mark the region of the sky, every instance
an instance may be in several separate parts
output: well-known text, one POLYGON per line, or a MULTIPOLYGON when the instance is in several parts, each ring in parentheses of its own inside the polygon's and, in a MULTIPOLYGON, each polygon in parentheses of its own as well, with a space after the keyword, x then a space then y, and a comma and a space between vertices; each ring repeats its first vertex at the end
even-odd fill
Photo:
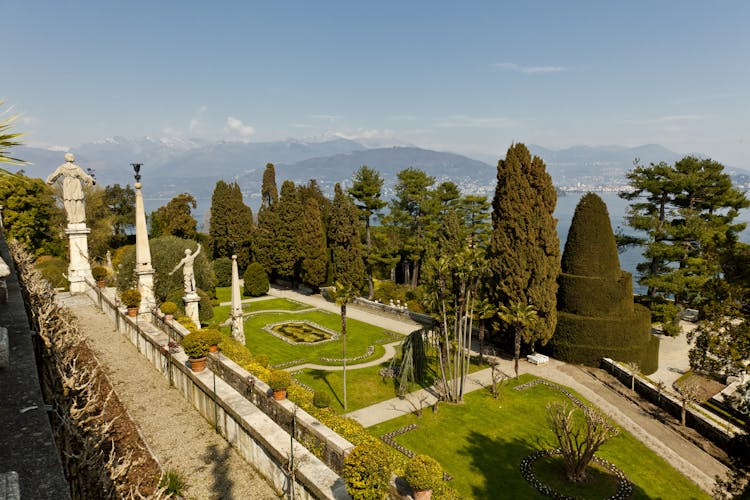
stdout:
POLYGON ((513 141, 550 147, 660 144, 679 153, 701 153, 733 167, 750 168, 750 3, 744 0, 694 1, 436 1, 319 2, 301 1, 70 1, 0 0, 4 46, 0 95, 5 113, 21 114, 15 125, 27 145, 66 148, 109 137, 168 137, 261 142, 294 138, 302 140, 344 137, 377 145, 405 144, 478 156, 500 157, 513 141))

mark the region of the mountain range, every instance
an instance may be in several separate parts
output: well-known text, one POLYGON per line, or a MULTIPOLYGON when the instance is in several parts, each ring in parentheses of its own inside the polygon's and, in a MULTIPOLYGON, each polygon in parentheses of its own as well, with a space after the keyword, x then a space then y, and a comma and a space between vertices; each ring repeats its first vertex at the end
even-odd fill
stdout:
MULTIPOLYGON (((398 172, 409 167, 420 168, 439 181, 452 180, 465 192, 492 196, 497 166, 456 153, 434 151, 411 146, 369 148, 360 143, 342 138, 313 142, 290 140, 270 142, 207 142, 195 139, 155 138, 132 139, 117 137, 84 144, 72 150, 80 167, 92 169, 101 184, 133 184, 132 162, 142 163, 144 193, 148 198, 165 201, 182 192, 190 192, 197 200, 210 200, 216 180, 238 181, 248 203, 255 208, 259 205, 262 176, 266 163, 275 163, 278 184, 287 178, 299 184, 315 178, 325 193, 330 194, 336 182, 351 183, 351 176, 361 165, 367 165, 379 171, 384 180, 385 197, 391 193, 398 172)), ((654 144, 630 148, 619 146, 598 147, 580 146, 557 150, 529 144, 530 151, 544 160, 555 185, 587 189, 620 186, 625 183, 624 174, 631 169, 636 158, 643 164, 662 161, 672 163, 684 156, 654 144)), ((45 177, 63 161, 63 151, 21 146, 13 149, 13 155, 33 163, 24 168, 27 174, 45 177)), ((749 174, 735 168, 736 173, 749 174)))

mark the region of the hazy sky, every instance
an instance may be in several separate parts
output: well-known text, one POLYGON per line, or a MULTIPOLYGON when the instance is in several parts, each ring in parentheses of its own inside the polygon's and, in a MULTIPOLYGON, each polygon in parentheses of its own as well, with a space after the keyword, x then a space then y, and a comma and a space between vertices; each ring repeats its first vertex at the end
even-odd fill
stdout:
POLYGON ((699 152, 736 167, 750 167, 750 1, 521 1, 509 2, 327 1, 202 2, 184 1, 69 1, 0 0, 4 46, 0 83, 0 99, 22 116, 16 127, 29 145, 70 146, 112 136, 170 136, 253 141, 334 136, 369 139, 375 144, 390 144, 393 139, 433 149, 500 156, 513 140, 557 149, 574 145, 637 145, 656 142, 681 153, 699 152))

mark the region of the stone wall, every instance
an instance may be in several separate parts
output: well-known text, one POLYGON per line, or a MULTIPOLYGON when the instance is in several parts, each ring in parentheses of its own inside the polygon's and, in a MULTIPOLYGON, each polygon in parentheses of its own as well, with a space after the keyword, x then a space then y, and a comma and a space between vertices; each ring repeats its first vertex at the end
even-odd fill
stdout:
MULTIPOLYGON (((292 441, 289 434, 261 409, 219 376, 216 372, 235 373, 233 363, 221 354, 211 354, 209 364, 212 369, 196 373, 189 368, 187 356, 181 351, 173 354, 165 347, 171 336, 188 334, 177 322, 169 322, 169 335, 141 316, 135 318, 129 317, 107 295, 90 283, 86 294, 113 320, 117 330, 126 335, 139 351, 216 429, 251 464, 279 491, 288 491, 289 477, 287 470, 292 450, 297 467, 295 474, 296 492, 299 498, 322 499, 349 499, 344 481, 329 467, 296 440, 292 441)), ((280 414, 283 407, 291 416, 291 403, 287 401, 274 408, 280 414)), ((157 316, 154 322, 164 326, 163 318, 156 312, 144 317, 157 316)), ((261 400, 255 390, 251 390, 254 399, 261 400)), ((340 442, 340 452, 343 457, 345 445, 340 442)), ((303 420, 300 410, 297 414, 298 423, 303 420)), ((257 391, 263 391, 263 387, 259 384, 257 391)), ((234 385, 242 386, 235 380, 234 385)))
MULTIPOLYGON (((728 442, 735 434, 744 432, 730 422, 725 421, 717 416, 711 418, 690 404, 686 411, 686 425, 695 429, 701 434, 721 447, 726 448, 728 442)), ((654 383, 639 374, 635 374, 634 389, 642 397, 666 411, 675 418, 680 419, 682 404, 676 396, 658 389, 654 383)), ((630 386, 633 373, 627 368, 608 358, 602 358, 602 367, 624 384, 630 386)))

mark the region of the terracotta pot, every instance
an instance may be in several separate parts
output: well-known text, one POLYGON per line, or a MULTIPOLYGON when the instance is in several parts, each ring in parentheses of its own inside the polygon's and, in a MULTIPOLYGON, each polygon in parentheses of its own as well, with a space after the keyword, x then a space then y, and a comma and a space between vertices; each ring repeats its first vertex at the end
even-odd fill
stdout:
POLYGON ((218 346, 217 344, 213 344, 209 346, 209 352, 216 353, 214 352, 218 352, 218 346))
POLYGON ((106 287, 106 281, 104 280, 100 280, 96 282, 98 283, 97 284, 98 288, 102 289, 106 287))
POLYGON ((206 367, 206 363, 207 357, 202 357, 200 358, 189 358, 191 370, 195 372, 199 372, 203 371, 206 367))
POLYGON ((138 307, 127 307, 127 312, 128 316, 132 317, 136 317, 138 313, 138 307))
POLYGON ((427 490, 420 490, 414 489, 413 492, 413 496, 414 500, 429 500, 431 499, 432 491, 431 489, 427 490))
POLYGON ((273 391, 274 399, 279 401, 282 400, 286 399, 286 395, 287 393, 286 389, 278 389, 280 390, 275 390, 273 391))

